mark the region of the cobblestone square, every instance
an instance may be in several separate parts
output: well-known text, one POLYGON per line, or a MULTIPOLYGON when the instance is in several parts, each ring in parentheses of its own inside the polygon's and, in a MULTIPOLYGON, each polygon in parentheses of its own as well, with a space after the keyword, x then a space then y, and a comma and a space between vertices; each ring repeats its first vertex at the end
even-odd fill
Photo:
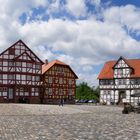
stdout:
POLYGON ((140 140, 140 114, 136 114, 132 113, 127 115, 121 113, 122 109, 121 107, 112 106, 105 106, 83 105, 67 105, 63 106, 53 105, 42 105, 20 104, 0 104, 0 140, 140 140))

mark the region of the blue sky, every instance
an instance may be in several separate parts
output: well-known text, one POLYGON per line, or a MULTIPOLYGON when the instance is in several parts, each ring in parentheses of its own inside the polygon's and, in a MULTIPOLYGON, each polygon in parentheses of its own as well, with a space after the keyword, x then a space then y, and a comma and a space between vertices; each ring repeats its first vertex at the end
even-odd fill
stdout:
POLYGON ((29 0, 21 1, 17 0, 5 1, 0 0, 0 4, 4 6, 0 9, 1 16, 0 14, 0 49, 1 51, 8 47, 15 42, 21 38, 43 61, 47 59, 50 61, 57 59, 66 63, 69 64, 78 76, 79 78, 78 82, 86 81, 90 86, 98 85, 97 77, 101 69, 106 61, 117 59, 121 56, 128 58, 140 58, 140 4, 139 0, 29 0))
MULTIPOLYGON (((119 6, 131 4, 136 6, 139 7, 140 7, 140 1, 138 0, 114 0, 110 2, 112 3, 110 4, 114 5, 119 6)), ((107 2, 109 0, 102 0, 107 2)))

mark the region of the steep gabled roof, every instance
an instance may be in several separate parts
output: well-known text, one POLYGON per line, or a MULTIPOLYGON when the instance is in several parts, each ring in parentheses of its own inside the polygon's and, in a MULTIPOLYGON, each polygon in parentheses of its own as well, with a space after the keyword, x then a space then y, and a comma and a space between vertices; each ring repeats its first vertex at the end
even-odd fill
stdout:
POLYGON ((38 58, 38 56, 25 44, 22 40, 18 40, 18 41, 14 43, 14 44, 5 50, 0 54, 0 57, 2 55, 8 50, 14 46, 19 43, 23 44, 23 46, 25 46, 31 53, 32 51, 32 53, 38 60, 39 61, 43 64, 44 64, 40 58, 38 58))
POLYGON ((61 65, 69 67, 69 68, 75 76, 75 78, 79 78, 77 76, 73 71, 70 66, 58 60, 53 60, 55 61, 52 61, 47 64, 42 65, 42 74, 43 74, 49 70, 49 69, 55 65, 61 65))
POLYGON ((122 56, 120 56, 120 57, 116 62, 113 67, 114 69, 115 67, 121 59, 122 60, 131 68, 132 68, 132 67, 128 60, 126 59, 122 56))
MULTIPOLYGON (((113 68, 117 61, 109 61, 105 63, 98 77, 98 79, 113 79, 114 75, 114 69, 113 68)), ((125 62, 126 60, 128 65, 129 63, 130 68, 134 69, 133 70, 133 72, 130 76, 131 78, 135 77, 133 78, 140 78, 140 59, 125 59, 125 62)))
POLYGON ((116 63, 116 61, 109 61, 105 63, 98 77, 98 79, 113 79, 114 74, 113 69, 113 67, 116 63))

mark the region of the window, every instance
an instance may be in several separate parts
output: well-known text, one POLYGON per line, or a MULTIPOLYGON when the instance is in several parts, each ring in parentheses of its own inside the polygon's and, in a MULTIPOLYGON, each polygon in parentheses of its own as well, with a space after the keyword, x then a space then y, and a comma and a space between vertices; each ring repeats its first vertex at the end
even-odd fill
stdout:
POLYGON ((41 69, 41 65, 40 64, 36 64, 35 67, 37 69, 41 69))
POLYGON ((49 77, 48 81, 49 79, 49 81, 47 82, 52 83, 52 77, 49 77))
POLYGON ((22 65, 22 63, 20 62, 16 62, 16 66, 21 67, 22 65))
POLYGON ((126 85, 126 79, 119 79, 118 82, 119 85, 126 85))
POLYGON ((69 80, 69 84, 71 85, 72 84, 72 80, 70 78, 69 80))
POLYGON ((3 66, 8 66, 8 62, 4 61, 3 64, 3 66))
POLYGON ((63 79, 61 78, 59 78, 59 84, 63 84, 63 79))
POLYGON ((63 89, 60 88, 59 91, 59 95, 63 95, 63 89))
POLYGON ((7 81, 7 74, 3 74, 3 79, 6 79, 7 81))
POLYGON ((13 80, 14 79, 14 75, 13 74, 9 74, 8 77, 8 79, 13 80))
POLYGON ((104 90, 104 94, 109 95, 111 94, 111 91, 109 90, 104 90))
POLYGON ((18 56, 20 53, 20 49, 18 49, 16 48, 15 52, 18 56))
POLYGON ((26 80, 26 75, 21 75, 21 80, 25 80, 24 81, 26 80))
POLYGON ((57 69, 58 74, 60 75, 64 75, 64 74, 63 71, 64 73, 64 68, 62 66, 58 66, 57 69))
POLYGON ((132 79, 131 82, 131 84, 134 84, 134 79, 132 79))
POLYGON ((27 63, 27 67, 30 68, 32 68, 32 63, 27 63))
POLYGON ((32 92, 36 91, 35 90, 35 88, 32 88, 32 92))
POLYGON ((60 67, 59 70, 61 72, 65 71, 64 70, 63 67, 60 67))
POLYGON ((134 95, 136 93, 140 93, 140 90, 134 90, 134 95))
POLYGON ((7 92, 3 92, 3 96, 7 96, 7 92))
POLYGON ((126 69, 126 74, 130 75, 129 74, 131 73, 131 69, 126 69))
POLYGON ((113 85, 114 84, 113 80, 100 80, 100 85, 113 85))
POLYGON ((69 89, 69 95, 72 95, 72 89, 69 89))
POLYGON ((120 78, 118 81, 119 86, 120 85, 122 85, 122 80, 120 78))
POLYGON ((40 76, 35 76, 35 81, 40 81, 40 76))
POLYGON ((123 79, 123 83, 121 84, 126 85, 126 79, 123 79))
POLYGON ((139 84, 140 82, 140 80, 139 79, 135 79, 134 82, 134 84, 139 84))
POLYGON ((24 67, 26 67, 26 62, 23 62, 22 65, 24 67))
POLYGON ((25 92, 25 96, 29 96, 29 93, 27 92, 25 92))
POLYGON ((1 73, 0 75, 0 79, 3 79, 3 75, 1 73))
POLYGON ((4 91, 3 90, 3 87, 0 87, 0 92, 4 91))
POLYGON ((24 95, 23 92, 20 92, 20 96, 23 96, 24 95))
POLYGON ((37 92, 36 91, 35 96, 39 96, 39 93, 37 92))
POLYGON ((39 88, 34 88, 35 93, 36 92, 39 92, 39 88))
POLYGON ((20 74, 16 75, 16 80, 20 80, 20 75, 18 75, 20 74))
POLYGON ((118 75, 123 75, 123 69, 118 69, 118 75))
POLYGON ((49 88, 49 95, 52 95, 52 88, 49 88))
POLYGON ((12 62, 9 62, 9 66, 14 66, 14 62, 10 61, 12 62))
POLYGON ((31 77, 32 79, 31 75, 27 75, 27 80, 31 81, 31 77))

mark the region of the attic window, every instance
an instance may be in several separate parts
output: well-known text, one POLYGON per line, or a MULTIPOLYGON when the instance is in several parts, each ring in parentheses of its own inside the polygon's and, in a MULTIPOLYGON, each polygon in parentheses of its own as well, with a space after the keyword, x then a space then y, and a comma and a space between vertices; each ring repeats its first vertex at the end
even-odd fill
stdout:
POLYGON ((10 48, 9 51, 9 55, 15 55, 15 49, 14 48, 10 48))

